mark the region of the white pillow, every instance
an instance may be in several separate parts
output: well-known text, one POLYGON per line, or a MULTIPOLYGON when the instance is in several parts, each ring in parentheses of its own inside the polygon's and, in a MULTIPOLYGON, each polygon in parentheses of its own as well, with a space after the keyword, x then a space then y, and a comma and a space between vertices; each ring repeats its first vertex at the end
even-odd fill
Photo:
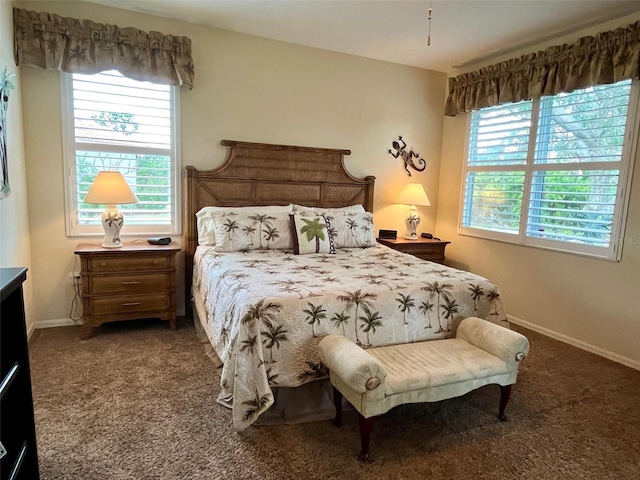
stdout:
POLYGON ((313 207, 294 204, 292 206, 294 213, 306 216, 320 215, 332 218, 338 216, 354 213, 365 213, 364 207, 360 204, 342 207, 333 208, 313 207))
POLYGON ((242 213, 247 212, 259 214, 268 213, 287 213, 292 212, 292 204, 281 206, 256 206, 234 207, 224 207, 210 206, 204 207, 196 213, 197 223, 198 245, 216 245, 215 232, 215 222, 213 217, 215 214, 242 213))
POLYGON ((335 246, 330 231, 331 230, 330 223, 326 218, 320 215, 304 216, 297 214, 290 215, 294 247, 294 253, 297 255, 302 254, 325 253, 335 254, 335 246))
POLYGON ((222 252, 264 249, 293 249, 294 245, 288 212, 270 213, 272 212, 264 211, 242 212, 218 213, 213 215, 215 226, 216 245, 214 250, 222 252))
POLYGON ((370 247, 374 246, 376 242, 373 221, 373 215, 368 211, 363 213, 354 213, 346 215, 337 216, 331 219, 331 233, 333 237, 336 248, 355 248, 370 247))

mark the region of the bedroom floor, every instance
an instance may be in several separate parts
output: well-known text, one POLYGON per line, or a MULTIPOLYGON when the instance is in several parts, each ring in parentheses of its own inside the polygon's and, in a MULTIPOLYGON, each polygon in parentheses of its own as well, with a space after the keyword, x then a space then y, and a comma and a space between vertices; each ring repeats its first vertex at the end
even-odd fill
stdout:
POLYGON ((520 368, 519 378, 506 411, 509 421, 503 423, 496 420, 499 390, 491 385, 456 399, 436 403, 397 407, 375 425, 372 441, 372 464, 358 463, 359 437, 355 412, 347 412, 341 430, 326 422, 287 426, 256 426, 240 433, 232 429, 230 412, 216 403, 219 375, 196 337, 192 323, 184 319, 178 331, 170 331, 164 322, 132 322, 104 325, 92 339, 80 342, 76 326, 36 331, 30 343, 32 377, 41 479, 111 479, 317 479, 340 478, 394 479, 599 479, 636 479, 640 470, 640 417, 637 404, 640 397, 640 372, 516 326, 531 342, 531 353, 520 368))

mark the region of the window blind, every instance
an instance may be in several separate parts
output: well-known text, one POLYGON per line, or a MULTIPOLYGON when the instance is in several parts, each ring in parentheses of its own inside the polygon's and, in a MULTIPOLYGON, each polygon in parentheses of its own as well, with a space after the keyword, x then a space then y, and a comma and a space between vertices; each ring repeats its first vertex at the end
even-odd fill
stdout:
POLYGON ((598 86, 528 101, 480 109, 471 113, 460 226, 461 232, 520 243, 609 258, 616 256, 615 247, 622 235, 624 211, 628 195, 623 195, 631 165, 631 147, 637 134, 632 127, 637 115, 637 101, 631 106, 632 82, 627 80, 615 84, 598 86))
POLYGON ((92 75, 73 74, 71 82, 73 105, 73 129, 75 160, 75 196, 77 203, 77 222, 79 226, 99 225, 103 207, 82 202, 98 172, 102 170, 116 170, 121 172, 138 198, 140 203, 119 206, 125 213, 127 225, 171 225, 174 220, 174 173, 175 153, 173 133, 172 92, 169 86, 131 80, 114 71, 92 75))

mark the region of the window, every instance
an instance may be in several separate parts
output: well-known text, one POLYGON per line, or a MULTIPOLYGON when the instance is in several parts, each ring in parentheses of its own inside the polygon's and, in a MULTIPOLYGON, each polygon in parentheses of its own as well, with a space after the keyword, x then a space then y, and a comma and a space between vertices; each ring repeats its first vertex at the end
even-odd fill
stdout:
POLYGON ((143 234, 180 233, 179 159, 177 145, 177 88, 129 79, 114 70, 93 75, 66 74, 63 83, 63 111, 68 113, 63 123, 65 127, 66 201, 67 235, 102 234, 101 217, 104 206, 83 203, 84 198, 98 172, 102 170, 117 170, 121 172, 139 199, 139 203, 119 206, 125 217, 124 234, 143 234))
POLYGON ((610 259, 619 259, 630 180, 630 173, 636 140, 637 86, 628 80, 616 84, 599 86, 529 101, 496 106, 473 111, 470 120, 469 136, 459 233, 610 259))

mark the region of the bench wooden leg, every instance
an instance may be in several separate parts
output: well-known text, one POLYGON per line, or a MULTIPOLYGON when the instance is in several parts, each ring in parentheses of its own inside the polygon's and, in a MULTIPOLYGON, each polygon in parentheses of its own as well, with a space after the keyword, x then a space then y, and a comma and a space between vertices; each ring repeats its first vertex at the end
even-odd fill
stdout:
POLYGON ((343 397, 340 391, 335 387, 333 387, 333 394, 334 404, 336 412, 336 415, 332 423, 340 428, 342 417, 342 399, 343 397))
POLYGON ((361 451, 358 456, 358 461, 364 462, 369 459, 369 448, 371 435, 373 427, 379 418, 379 416, 377 416, 366 418, 359 413, 359 422, 361 441, 361 451))
POLYGON ((499 409, 499 413, 498 418, 502 421, 506 421, 506 418, 504 414, 505 409, 510 397, 512 385, 508 385, 506 386, 500 386, 501 390, 500 404, 499 409))

